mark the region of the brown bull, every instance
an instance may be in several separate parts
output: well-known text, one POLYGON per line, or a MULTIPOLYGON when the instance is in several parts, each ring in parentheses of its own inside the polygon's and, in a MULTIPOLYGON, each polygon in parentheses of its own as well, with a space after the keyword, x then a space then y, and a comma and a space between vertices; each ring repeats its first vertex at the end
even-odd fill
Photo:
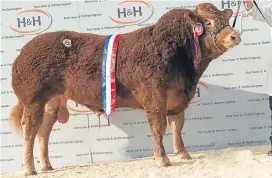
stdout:
MULTIPOLYGON (((167 117, 172 129, 174 152, 182 159, 191 159, 184 146, 181 135, 181 130, 184 124, 184 112, 195 93, 197 82, 211 61, 217 58, 229 49, 240 43, 240 35, 228 25, 233 12, 229 9, 221 11, 209 3, 201 3, 193 11, 186 9, 172 10, 163 15, 154 25, 142 28, 132 32, 120 35, 117 53, 116 65, 117 95, 117 107, 128 107, 142 109, 146 112, 154 138, 154 156, 157 166, 169 166, 170 162, 165 152, 163 140, 167 125, 167 117), (205 29, 203 35, 194 40, 192 26, 197 22, 202 23, 205 29), (195 55, 194 41, 198 44, 198 56, 195 55)), ((68 118, 68 112, 66 106, 66 99, 70 99, 96 112, 102 112, 101 85, 101 72, 103 48, 105 36, 86 33, 80 33, 68 31, 59 31, 39 35, 26 44, 12 66, 12 85, 19 102, 13 109, 11 113, 11 120, 14 126, 18 131, 22 130, 24 141, 24 167, 26 176, 36 174, 33 157, 33 150, 34 140, 37 134, 40 148, 40 160, 43 171, 52 170, 48 155, 48 141, 51 130, 58 117, 68 118), (67 48, 63 43, 64 39, 70 39, 73 44, 67 48)))

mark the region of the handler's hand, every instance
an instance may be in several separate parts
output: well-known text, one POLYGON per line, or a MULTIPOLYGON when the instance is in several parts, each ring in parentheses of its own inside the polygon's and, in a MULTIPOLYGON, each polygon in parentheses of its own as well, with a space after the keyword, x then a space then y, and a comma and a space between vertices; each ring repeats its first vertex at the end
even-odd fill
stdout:
POLYGON ((243 0, 243 2, 247 11, 250 11, 252 9, 253 5, 253 1, 251 0, 243 0))

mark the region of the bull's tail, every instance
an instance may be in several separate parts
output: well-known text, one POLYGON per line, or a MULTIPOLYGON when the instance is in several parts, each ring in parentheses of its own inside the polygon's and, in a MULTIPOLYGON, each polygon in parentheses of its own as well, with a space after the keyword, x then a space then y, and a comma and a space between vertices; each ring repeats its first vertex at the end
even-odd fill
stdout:
POLYGON ((22 132, 22 129, 21 120, 23 116, 24 108, 24 107, 20 101, 17 102, 17 103, 12 109, 10 113, 10 122, 14 130, 19 134, 23 133, 22 132))

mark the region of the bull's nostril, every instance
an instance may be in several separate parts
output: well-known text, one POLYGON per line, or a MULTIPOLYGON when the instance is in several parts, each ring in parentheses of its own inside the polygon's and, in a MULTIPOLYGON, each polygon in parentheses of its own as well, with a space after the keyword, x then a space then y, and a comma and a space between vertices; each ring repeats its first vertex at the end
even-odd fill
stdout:
POLYGON ((237 36, 236 35, 232 35, 231 38, 231 40, 236 40, 237 38, 237 36))

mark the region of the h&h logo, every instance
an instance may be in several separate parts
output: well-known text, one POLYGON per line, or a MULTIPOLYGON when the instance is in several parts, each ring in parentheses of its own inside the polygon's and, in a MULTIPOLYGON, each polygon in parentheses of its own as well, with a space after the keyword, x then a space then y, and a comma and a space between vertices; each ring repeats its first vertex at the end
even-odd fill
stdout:
POLYGON ((114 12, 112 16, 109 17, 112 21, 118 24, 127 25, 134 25, 142 23, 148 20, 153 14, 153 6, 145 1, 141 0, 124 0, 117 4, 117 8, 114 12))
POLYGON ((46 30, 51 26, 52 22, 52 18, 50 14, 42 10, 34 9, 32 10, 26 10, 19 13, 14 17, 14 21, 11 22, 10 27, 11 30, 17 33, 24 34, 38 34, 46 30))

